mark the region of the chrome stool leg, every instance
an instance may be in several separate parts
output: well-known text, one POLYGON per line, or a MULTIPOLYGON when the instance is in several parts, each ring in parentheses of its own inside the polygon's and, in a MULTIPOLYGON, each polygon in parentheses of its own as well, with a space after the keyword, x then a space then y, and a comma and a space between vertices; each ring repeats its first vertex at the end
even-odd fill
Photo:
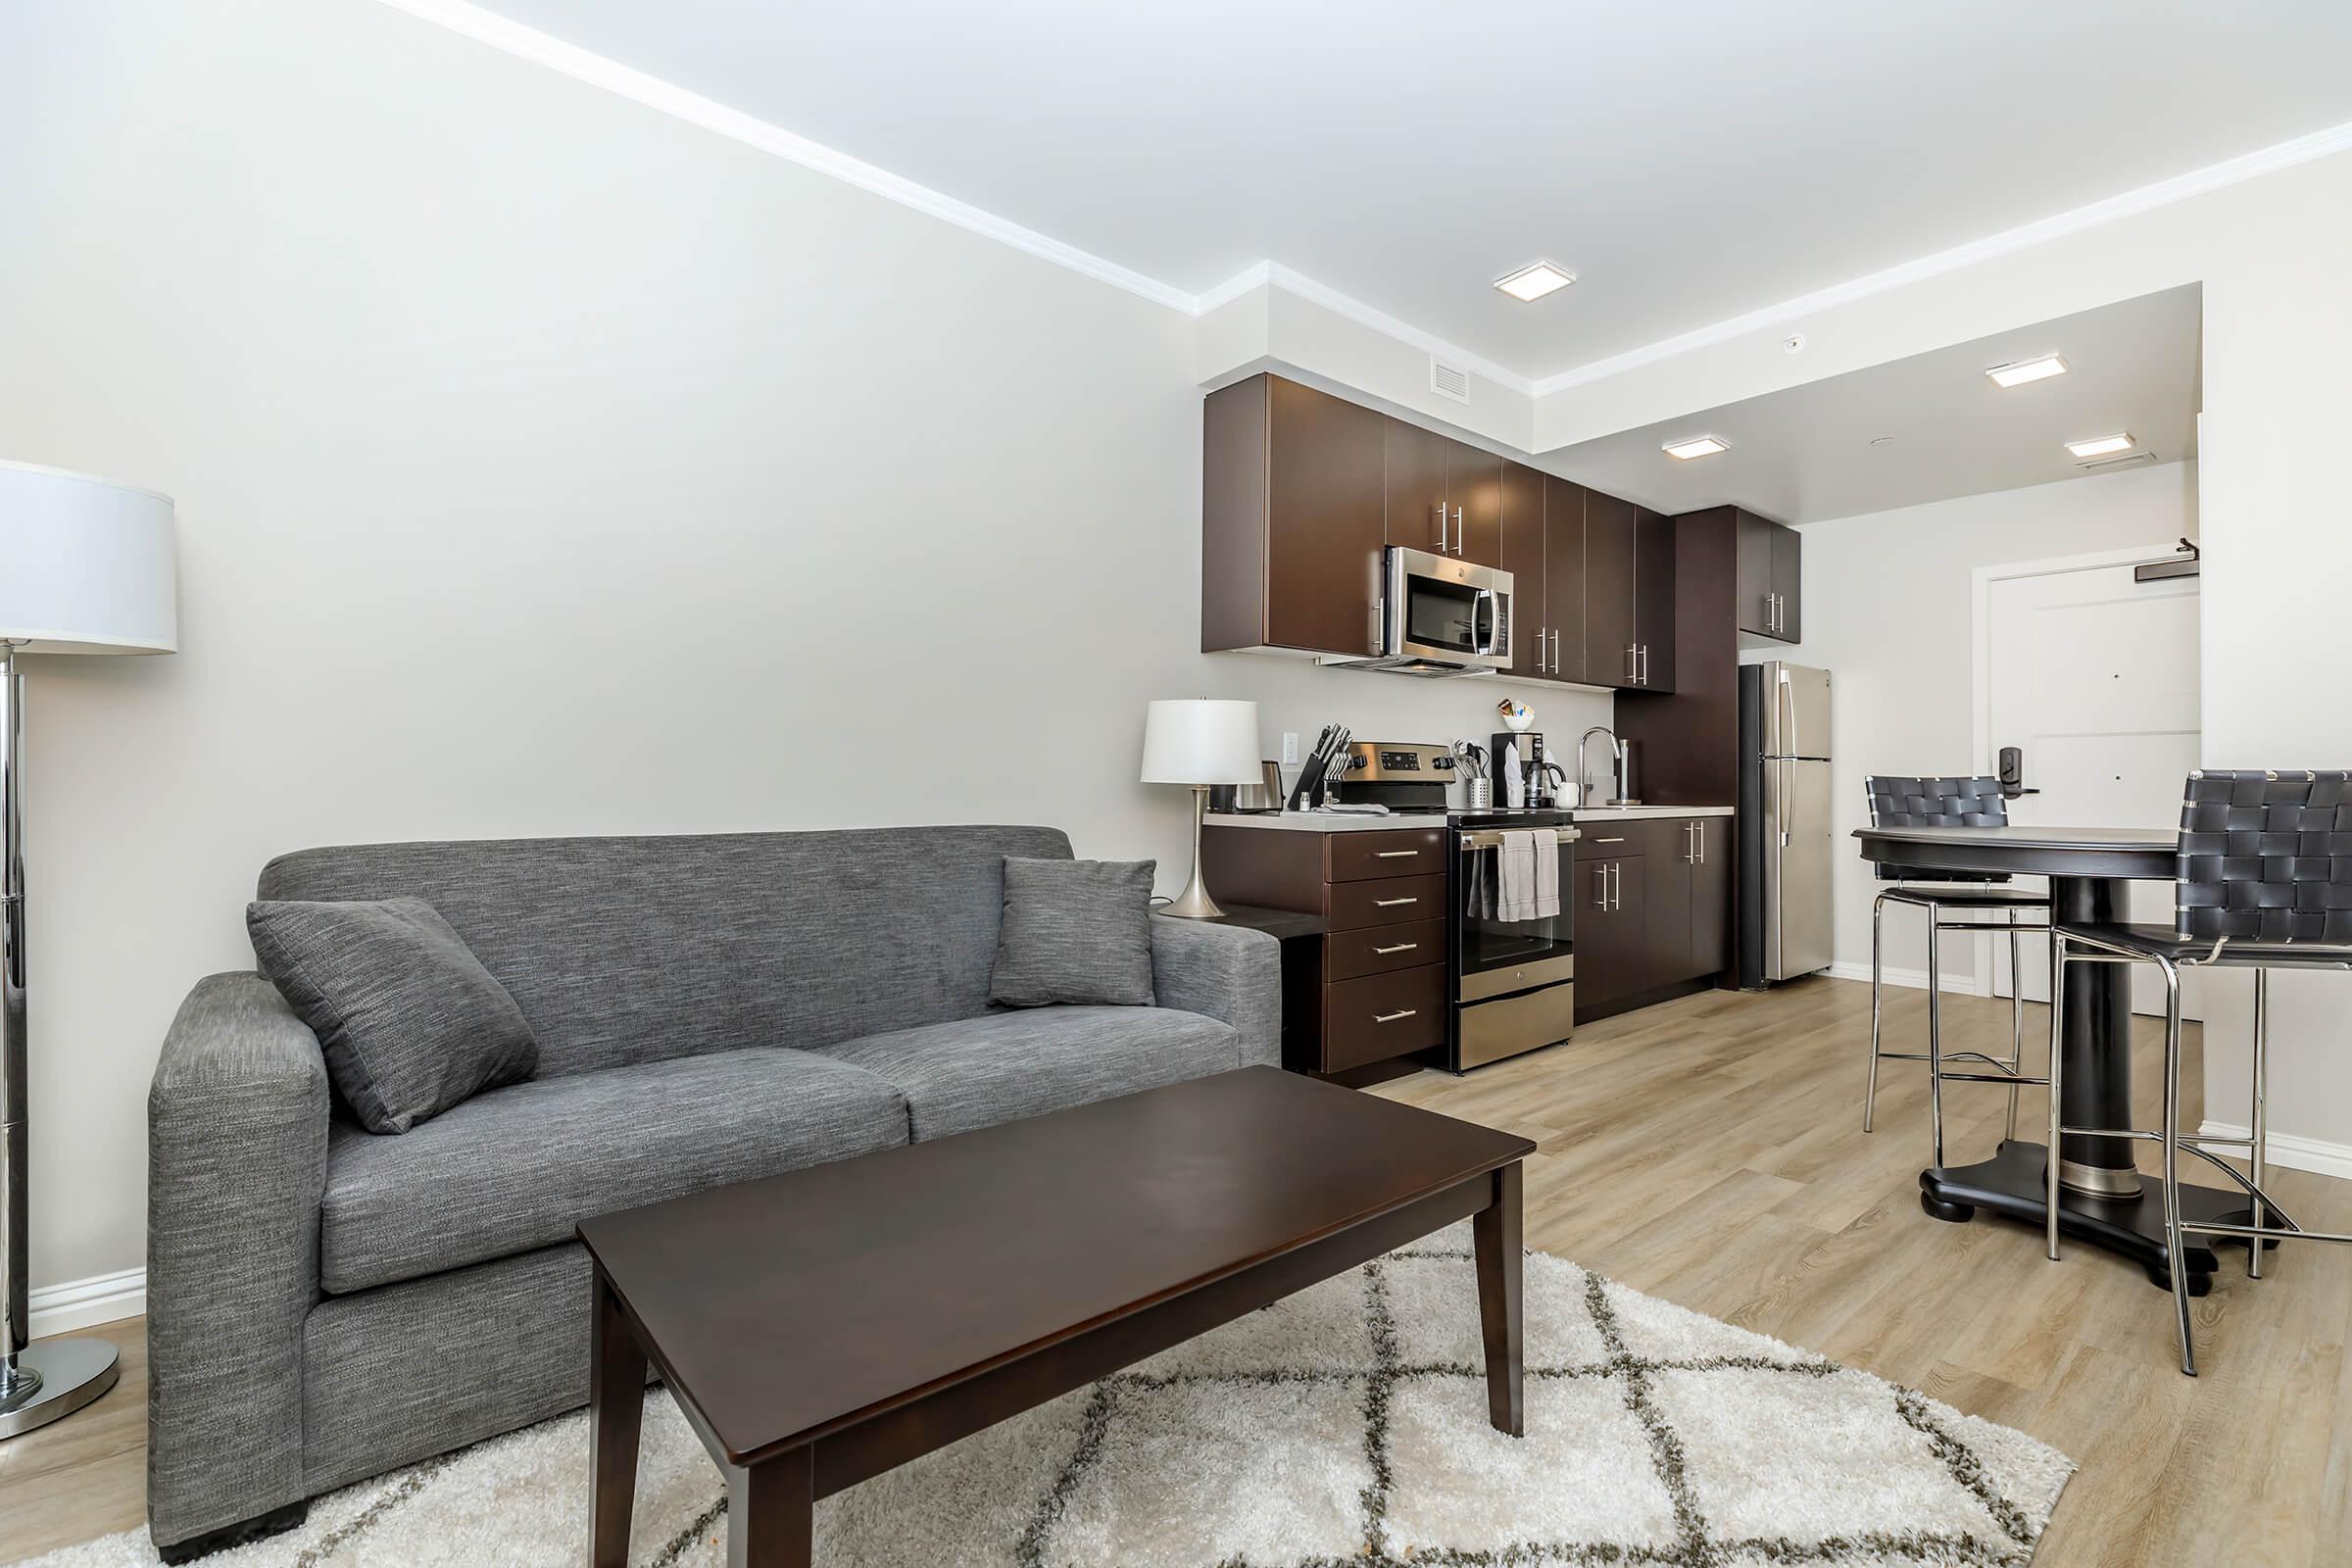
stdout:
POLYGON ((2062 1030, 2066 943, 2054 924, 2049 937, 2051 947, 2048 1144, 2045 1174, 2046 1249, 2049 1260, 2059 1259, 2060 1179, 2062 1130, 2063 1040, 2062 1030))
MULTIPOLYGON (((2252 1184, 2258 1191, 2264 1187, 2267 1167, 2267 1104, 2268 968, 2254 968, 2254 1010, 2250 1167, 2252 1184)), ((2264 1241, 2260 1234, 2265 1224, 2265 1201, 2257 1195, 2252 1203, 2251 1228, 2258 1233, 2249 1240, 2249 1279, 2262 1279, 2264 1241)))
MULTIPOLYGON (((2022 976, 2019 962, 2020 949, 2016 909, 2010 909, 2007 914, 2013 1019, 2013 1041, 2008 1065, 2013 1077, 2021 1072, 2023 1044, 2022 976)), ((2017 1139, 2020 1089, 2014 1085, 2009 1089, 2004 1141, 2013 1142, 2017 1139)))
POLYGON ((1883 913, 1886 896, 1883 893, 1874 901, 1872 918, 1872 991, 1870 1052, 1863 1129, 1867 1135, 1872 1131, 1881 1048, 1883 1007, 1883 913))
POLYGON ((1929 1010, 1929 1045, 1933 1152, 1932 1165, 1939 1169, 1944 1163, 1944 1143, 1941 1104, 1942 1065, 1940 1052, 1940 907, 1929 903, 1929 945, 1928 967, 1929 1010))
POLYGON ((2157 961, 2167 983, 2167 998, 2162 1140, 2163 1163, 2162 1191, 2169 1275, 2175 1305, 2182 1371, 2187 1376, 2196 1376, 2192 1341, 2189 1283, 2185 1264, 2178 1165, 2180 1088, 2180 1046, 2182 1027, 2179 969, 2160 957, 2157 961))

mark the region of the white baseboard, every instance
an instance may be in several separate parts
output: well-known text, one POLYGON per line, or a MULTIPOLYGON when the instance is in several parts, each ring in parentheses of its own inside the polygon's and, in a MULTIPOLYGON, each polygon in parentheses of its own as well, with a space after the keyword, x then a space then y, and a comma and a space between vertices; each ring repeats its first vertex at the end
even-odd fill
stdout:
MULTIPOLYGON (((1924 990, 1929 986, 1925 969, 1887 967, 1884 971, 1884 980, 1887 985, 1924 990)), ((1870 965, 1866 962, 1841 960, 1833 963, 1822 972, 1832 977, 1869 983, 1872 977, 1870 965)), ((1980 995, 1976 979, 1972 976, 1946 973, 1940 977, 1942 991, 1948 995, 1980 995)))
POLYGON ((29 1294, 28 1330, 33 1338, 73 1332, 99 1324, 139 1316, 146 1311, 146 1281, 143 1267, 32 1290, 29 1294))
MULTIPOLYGON (((2352 1180, 2352 1146, 2299 1136, 2273 1132, 2267 1137, 2269 1163, 2298 1170, 2352 1180)), ((2251 1135, 2248 1126, 2206 1120, 2199 1127, 2199 1136, 2215 1138, 2242 1138, 2251 1135)), ((2231 1152, 2225 1150, 2215 1152, 2228 1156, 2231 1152)))

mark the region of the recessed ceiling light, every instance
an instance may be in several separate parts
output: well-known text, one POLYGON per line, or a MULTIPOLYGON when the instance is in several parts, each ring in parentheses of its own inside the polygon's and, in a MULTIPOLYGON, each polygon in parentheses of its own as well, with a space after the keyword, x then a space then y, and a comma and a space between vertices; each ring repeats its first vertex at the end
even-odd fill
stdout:
POLYGON ((1576 282, 1575 274, 1546 262, 1539 262, 1497 280, 1494 286, 1521 302, 1533 302, 1576 282))
POLYGON ((2035 359, 2017 362, 1988 368, 1984 373, 2001 388, 2010 388, 2063 374, 2069 369, 2063 359, 2055 354, 2035 359))
POLYGON ((1672 457, 1686 461, 1719 453, 1728 449, 1729 443, 1713 436, 1707 435, 1664 444, 1662 450, 1672 457))
POLYGON ((2126 451, 2134 445, 2134 438, 2127 432, 2113 435, 2066 443, 2067 449, 2078 459, 2093 458, 2126 451))

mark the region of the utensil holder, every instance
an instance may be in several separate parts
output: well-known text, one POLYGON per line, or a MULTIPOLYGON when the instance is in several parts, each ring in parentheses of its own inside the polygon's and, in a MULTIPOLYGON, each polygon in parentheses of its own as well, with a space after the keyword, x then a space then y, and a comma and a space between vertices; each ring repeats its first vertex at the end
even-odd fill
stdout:
POLYGON ((1478 778, 1464 780, 1466 809, 1475 810, 1491 809, 1493 805, 1492 780, 1478 778))

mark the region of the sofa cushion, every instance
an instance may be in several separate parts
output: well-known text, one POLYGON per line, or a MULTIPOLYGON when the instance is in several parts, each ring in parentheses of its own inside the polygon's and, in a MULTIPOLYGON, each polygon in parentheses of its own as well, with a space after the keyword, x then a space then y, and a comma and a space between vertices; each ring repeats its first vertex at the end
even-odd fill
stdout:
POLYGON ((783 1048, 756 1048, 526 1083, 480 1095, 400 1138, 380 1137, 340 1121, 331 1128, 321 1218, 320 1283, 329 1294, 349 1293, 569 1240, 582 1219, 705 1189, 903 1145, 908 1140, 906 1100, 892 1084, 850 1065, 783 1048))
POLYGON ((996 1004, 1027 1007, 1058 1004, 1149 1006, 1154 1003, 1151 904, 1156 861, 1104 861, 1006 857, 1004 865, 1003 915, 989 1000, 996 1004))
POLYGON ((483 1090, 528 1078, 537 1062, 536 1040, 509 992, 492 977, 430 904, 418 898, 357 902, 254 902, 247 906, 247 926, 260 966, 318 1039, 333 1088, 362 1123, 373 1133, 399 1135, 483 1090))
POLYGON ((1067 858, 1070 842, 1058 829, 1011 826, 941 826, 784 833, 381 844, 306 850, 274 858, 260 873, 261 899, 348 900, 413 896, 428 900, 521 1008, 539 1042, 539 1078, 717 1051, 831 1042, 982 1013, 997 947, 1004 857, 1067 858))
POLYGON ((868 1037, 825 1047, 822 1056, 867 1070, 897 1087, 906 1097, 913 1139, 923 1141, 1240 1067, 1240 1037, 1232 1027, 1200 1014, 1159 1007, 1054 1006, 995 1014, 868 1037))

